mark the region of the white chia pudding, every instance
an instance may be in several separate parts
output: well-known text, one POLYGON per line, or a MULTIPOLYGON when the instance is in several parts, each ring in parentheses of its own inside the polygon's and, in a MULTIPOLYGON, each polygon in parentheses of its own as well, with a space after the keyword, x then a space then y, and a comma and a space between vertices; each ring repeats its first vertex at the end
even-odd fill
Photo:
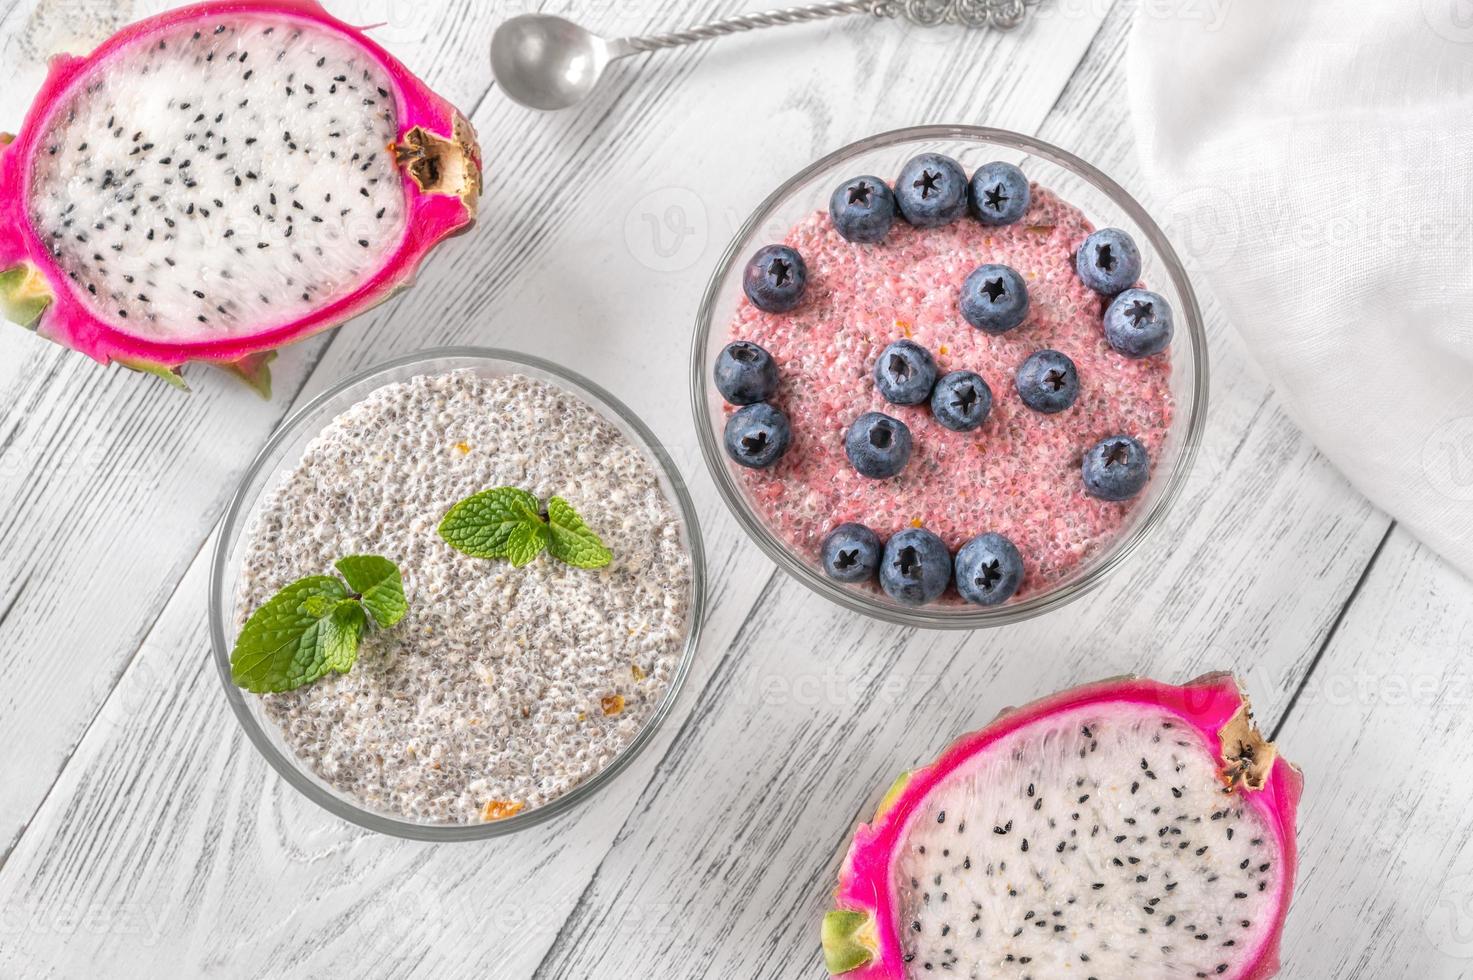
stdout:
POLYGON ((238 595, 238 624, 282 587, 307 575, 332 574, 334 560, 350 554, 379 554, 399 564, 410 611, 398 626, 366 635, 355 667, 290 692, 263 696, 265 709, 289 747, 323 780, 371 808, 423 822, 464 824, 503 818, 550 802, 607 766, 634 739, 669 689, 687 639, 693 573, 677 505, 664 493, 655 464, 596 409, 561 387, 520 375, 492 378, 461 371, 383 386, 333 420, 305 449, 301 461, 264 500, 248 539, 238 595), (519 487, 542 499, 565 497, 613 553, 612 564, 594 571, 572 567, 543 554, 525 567, 461 555, 440 538, 436 527, 452 505, 480 491, 497 486, 519 487))

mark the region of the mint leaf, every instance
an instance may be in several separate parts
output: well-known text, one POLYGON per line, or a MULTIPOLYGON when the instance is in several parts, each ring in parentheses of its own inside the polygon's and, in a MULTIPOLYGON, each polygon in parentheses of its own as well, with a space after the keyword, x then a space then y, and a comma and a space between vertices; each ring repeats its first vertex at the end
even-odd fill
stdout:
POLYGON ((334 564, 352 591, 360 596, 362 605, 380 628, 390 628, 403 619, 408 610, 401 573, 398 567, 389 559, 375 555, 352 555, 339 560, 334 564))
POLYGON ((548 545, 550 537, 549 527, 538 516, 534 522, 523 523, 516 526, 511 533, 506 546, 505 555, 511 562, 514 567, 520 568, 534 560, 548 545))
POLYGON ((532 494, 513 487, 501 487, 483 491, 457 503, 447 513, 438 528, 441 537, 455 549, 473 557, 486 558, 512 558, 514 565, 521 566, 531 561, 546 543, 545 526, 539 514, 538 502, 532 494), (516 536, 515 558, 511 550, 516 536))
POLYGON ((316 618, 327 617, 341 600, 334 595, 326 594, 315 594, 307 597, 303 603, 303 608, 307 613, 316 618))
POLYGON ((548 515, 550 535, 549 552, 556 558, 575 567, 589 569, 604 567, 612 561, 612 554, 605 546, 597 534, 590 529, 567 501, 555 496, 548 502, 548 515))
POLYGON ((439 527, 440 536, 454 548, 473 557, 509 559, 514 566, 519 568, 531 562, 546 548, 558 559, 579 568, 600 568, 610 563, 612 555, 595 532, 587 526, 567 501, 559 497, 551 497, 545 519, 533 494, 516 488, 502 487, 480 492, 456 504, 446 515, 439 527))
POLYGON ((323 663, 327 669, 338 673, 346 673, 355 665, 360 640, 367 626, 367 614, 362 603, 349 598, 341 601, 331 612, 322 629, 323 663))
POLYGON ((392 561, 376 555, 353 555, 334 563, 344 579, 326 575, 308 577, 287 585, 254 612, 243 627, 231 657, 232 681, 255 693, 281 692, 308 684, 331 672, 347 673, 356 663, 360 641, 369 624, 369 614, 382 629, 395 625, 408 613, 401 573, 392 561))
POLYGON ((331 576, 312 576, 287 585, 252 614, 241 631, 231 657, 232 681, 255 693, 278 692, 293 689, 318 679, 330 671, 348 669, 354 661, 362 624, 349 612, 342 611, 345 604, 363 613, 341 581, 331 576))

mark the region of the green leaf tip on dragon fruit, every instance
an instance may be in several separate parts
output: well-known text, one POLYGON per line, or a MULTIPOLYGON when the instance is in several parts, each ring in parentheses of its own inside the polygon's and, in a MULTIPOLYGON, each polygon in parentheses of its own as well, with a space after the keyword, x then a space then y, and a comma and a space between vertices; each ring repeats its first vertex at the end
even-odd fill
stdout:
POLYGON ((825 960, 825 965, 831 974, 840 974, 854 970, 872 961, 876 943, 873 918, 865 912, 838 909, 827 912, 823 920, 821 937, 825 960))
POLYGON ((821 939, 827 971, 848 980, 884 980, 944 976, 1020 980, 1025 977, 1202 977, 1265 980, 1278 974, 1280 937, 1292 894, 1297 858, 1295 823, 1303 776, 1257 732, 1247 699, 1233 676, 1218 672, 1178 687, 1138 678, 1122 678, 1079 687, 999 715, 991 724, 954 742, 934 763, 901 776, 886 794, 871 822, 858 826, 841 868, 833 909, 822 920, 821 939))
POLYGON ((237 377, 260 394, 262 398, 269 400, 272 393, 270 364, 277 357, 277 352, 272 350, 249 355, 236 361, 224 362, 220 365, 223 369, 237 377))
POLYGON ((170 368, 161 364, 124 357, 116 357, 115 362, 121 366, 135 372, 152 375, 181 391, 190 392, 189 386, 177 368, 170 368))
POLYGON ((35 329, 38 321, 51 301, 51 294, 43 277, 27 262, 0 271, 0 306, 6 319, 29 329, 35 329))
POLYGON ((363 313, 411 282, 420 263, 436 244, 473 223, 481 189, 480 151, 468 120, 362 32, 333 18, 313 0, 231 0, 178 8, 125 28, 85 57, 57 56, 17 136, 0 139, 0 315, 94 358, 177 379, 179 366, 192 360, 228 366, 262 391, 270 391, 265 353, 363 313))

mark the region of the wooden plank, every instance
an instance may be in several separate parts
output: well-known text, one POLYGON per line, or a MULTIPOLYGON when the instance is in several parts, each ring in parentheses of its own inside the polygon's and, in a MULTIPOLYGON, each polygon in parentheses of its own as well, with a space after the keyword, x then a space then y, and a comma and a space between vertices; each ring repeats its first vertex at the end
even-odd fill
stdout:
MULTIPOLYGON (((290 350, 275 365, 277 398, 267 403, 228 377, 195 369, 187 372, 197 390, 188 398, 152 379, 96 364, 8 326, 0 333, 0 557, 0 671, 7 680, 0 694, 0 740, 26 740, 32 751, 4 755, 0 768, 0 858, 8 851, 197 552, 252 455, 282 416, 327 342, 319 339, 290 350)), ((364 17, 390 20, 380 34, 389 48, 456 100, 477 101, 491 84, 487 59, 469 57, 468 38, 488 36, 492 15, 485 5, 461 2, 425 6, 407 23, 405 5, 372 0, 360 10, 364 17)), ((123 5, 113 16, 78 17, 73 4, 43 0, 19 6, 0 25, 12 47, 25 52, 70 24, 114 23, 170 4, 123 5)), ((27 82, 8 91, 33 91, 40 78, 32 60, 7 61, 4 72, 27 82)), ((4 105, 0 128, 16 128, 24 105, 16 99, 4 105)))
MULTIPOLYGON (((109 963, 109 975, 156 975, 161 966, 188 976, 215 970, 234 976, 528 975, 581 893, 588 873, 629 811, 679 726, 673 722, 628 770, 581 812, 509 840, 474 845, 438 846, 400 841, 359 830, 325 813, 277 778, 244 737, 223 701, 203 622, 207 562, 197 560, 131 666, 100 712, 32 825, 0 872, 0 976, 29 975, 28 968, 47 963, 61 976, 79 975, 98 963, 109 963)), ((736 632, 742 610, 719 602, 708 628, 719 644, 736 632)), ((695 695, 694 684, 675 713, 683 717, 695 695)))
MULTIPOLYGON (((1290 474, 1280 484, 1305 511, 1304 534, 1284 543, 1260 566, 1263 551, 1214 530, 1231 521, 1230 486, 1265 482, 1291 455, 1231 466, 1218 490, 1194 499, 1174 545, 1160 539, 1099 593, 1045 619, 993 633, 943 637, 887 628, 831 613, 818 598, 788 589, 773 589, 701 696, 692 716, 699 719, 660 763, 659 771, 536 976, 552 978, 621 977, 645 967, 664 977, 726 976, 789 977, 817 972, 816 926, 830 892, 844 838, 897 772, 933 757, 956 734, 980 726, 1001 708, 1076 682, 1132 671, 1183 680, 1209 669, 1231 668, 1245 678, 1262 717, 1271 723, 1283 709, 1374 545, 1375 524, 1350 534, 1327 518, 1347 501, 1326 493, 1307 503, 1309 483, 1290 474), (1224 576, 1237 583, 1226 597, 1219 588, 1224 576), (1261 600, 1292 592, 1294 603, 1261 600), (1306 576, 1306 565, 1334 570, 1306 576)), ((1276 492, 1275 505, 1292 505, 1276 492)))
MULTIPOLYGON (((1115 11, 1060 99, 1053 100, 1097 23, 1050 21, 1014 40, 966 39, 856 21, 660 55, 619 69, 591 106, 551 118, 523 112, 492 93, 476 116, 496 173, 481 227, 443 251, 414 292, 325 342, 294 348, 279 373, 288 390, 263 412, 214 383, 177 410, 174 396, 0 332, 0 514, 0 673, 0 735, 31 750, 0 769, 0 840, 13 786, 42 808, 0 872, 0 976, 179 972, 271 976, 447 975, 618 977, 649 974, 783 977, 816 972, 815 928, 846 831, 894 770, 930 756, 950 735, 1048 687, 1132 668, 1180 677, 1221 664, 1241 667, 1270 722, 1295 703, 1282 739, 1312 776, 1306 819, 1336 831, 1307 845, 1298 914, 1291 922, 1288 974, 1378 977, 1463 975, 1468 840, 1456 794, 1428 778, 1465 769, 1455 751, 1460 701, 1444 693, 1403 704, 1391 696, 1404 677, 1456 691, 1455 654, 1468 648, 1467 595, 1415 555, 1392 577, 1393 536, 1297 703, 1292 700, 1387 527, 1301 439, 1211 306, 1215 397, 1204 460, 1164 533, 1102 592, 1051 618, 978 637, 916 635, 840 614, 777 576, 721 510, 698 459, 685 406, 685 331, 710 267, 740 218, 785 174, 853 137, 922 119, 965 118, 1033 130, 1058 143, 1085 153, 1154 207, 1172 209, 1135 184, 1118 58, 1127 20, 1115 11), (694 484, 711 551, 714 617, 689 690, 661 738, 592 808, 514 840, 438 849, 365 835, 325 816, 278 782, 235 729, 203 652, 204 561, 198 546, 245 461, 287 403, 390 354, 452 341, 519 346, 563 360, 615 389, 652 422, 694 484), (1316 680, 1360 636, 1348 683, 1371 674, 1377 693, 1365 714, 1316 680), (691 234, 653 239, 669 206, 684 207, 691 234), (1389 673, 1382 653, 1407 635, 1421 651, 1389 673), (1314 798, 1314 772, 1351 774, 1323 803, 1314 798), (107 535, 122 537, 95 572, 79 560, 107 535), (1363 625, 1358 610, 1383 593, 1394 608, 1363 625), (35 462, 44 453, 68 461, 69 478, 35 462), (1390 812, 1394 834, 1372 826, 1390 812)), ((419 4, 392 45, 424 45, 449 86, 481 58, 491 4, 419 4), (455 27, 420 35, 419 17, 455 27)), ((627 5, 598 5, 578 19, 639 30, 627 5)))
POLYGON ((1467 803, 1473 784, 1473 672, 1473 585, 1398 527, 1390 537, 1277 739, 1281 750, 1306 771, 1306 791, 1299 819, 1302 867, 1286 935, 1284 966, 1286 976, 1331 976, 1348 980, 1416 980, 1469 977, 1473 945, 1473 815, 1467 803))
MULTIPOLYGON (((692 717, 701 721, 673 747, 535 976, 542 978, 622 977, 644 972, 667 977, 820 975, 817 930, 849 831, 899 771, 932 758, 957 733, 981 726, 1001 708, 1082 681, 1133 671, 1181 681, 1209 669, 1233 669, 1245 679, 1261 716, 1271 723, 1285 710, 1383 534, 1387 520, 1358 499, 1279 411, 1221 322, 1214 322, 1214 399, 1204 458, 1165 530, 1098 593, 1048 617, 1009 629, 958 637, 884 628, 832 612, 814 597, 781 587, 768 593, 701 697, 692 717)), ((1118 59, 1127 11, 1113 13, 1041 134, 1082 151, 1130 185, 1133 171, 1124 132, 1096 124, 1122 95, 1118 59)))
MULTIPOLYGON (((906 30, 861 21, 808 29, 823 59, 792 75, 796 43, 748 39, 651 58, 638 72, 625 71, 588 107, 556 117, 534 116, 498 98, 487 99, 475 119, 507 178, 494 182, 479 230, 449 245, 409 296, 362 321, 331 344, 303 395, 387 355, 440 343, 507 343, 558 358, 614 388, 651 422, 693 481, 712 558, 712 624, 680 719, 684 718, 772 572, 722 510, 698 460, 685 403, 686 333, 708 271, 738 220, 780 177, 841 142, 901 123, 916 107, 885 101, 885 82, 911 70, 906 30), (647 214, 662 215, 670 187, 705 211, 705 232, 686 242, 676 269, 624 232, 647 214), (738 95, 756 105, 781 106, 769 130, 731 130, 706 109, 738 95), (846 90, 858 78, 866 98, 846 90)), ((53 930, 25 931, 9 954, 72 966, 104 960, 126 973, 160 964, 251 973, 442 972, 449 966, 502 966, 508 975, 526 975, 538 963, 678 727, 677 720, 594 809, 516 841, 441 850, 357 835, 294 797, 249 756, 202 666, 180 678, 174 671, 179 649, 202 650, 203 558, 198 558, 107 706, 138 724, 123 734, 95 724, 0 875, 0 907, 37 909, 44 918, 82 894, 101 909, 161 909, 168 921, 152 946, 146 933, 60 936, 53 930), (312 907, 284 919, 275 910, 283 894, 315 896, 312 907), (371 913, 369 928, 350 926, 371 913)), ((1061 20, 1033 38, 1050 57, 1028 86, 1019 86, 1005 57, 1018 42, 979 37, 946 52, 949 75, 907 81, 934 86, 937 112, 956 114, 979 98, 1026 129, 1041 121, 1096 25, 1061 20)))

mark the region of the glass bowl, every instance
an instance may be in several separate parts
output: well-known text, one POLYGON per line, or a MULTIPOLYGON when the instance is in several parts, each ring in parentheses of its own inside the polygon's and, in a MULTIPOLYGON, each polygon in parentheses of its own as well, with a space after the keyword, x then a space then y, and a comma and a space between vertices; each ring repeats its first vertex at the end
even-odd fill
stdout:
POLYGON ((387 362, 338 383, 295 413, 275 431, 248 469, 225 514, 214 553, 209 584, 209 624, 213 657, 231 708, 253 744, 288 783, 334 815, 373 831, 405 838, 432 841, 458 841, 491 838, 535 826, 579 804, 615 778, 646 746, 671 710, 694 657, 703 616, 704 596, 704 555, 694 507, 678 470, 652 433, 625 405, 589 380, 545 360, 523 354, 493 349, 448 348, 417 353, 387 362), (397 814, 371 809, 322 780, 284 743, 275 724, 265 715, 260 698, 233 685, 229 657, 235 636, 237 585, 249 532, 261 501, 330 420, 380 387, 417 376, 469 369, 487 377, 522 374, 554 385, 578 396, 616 426, 655 466, 663 490, 679 511, 684 541, 691 558, 691 590, 685 646, 666 693, 642 729, 609 765, 548 804, 500 820, 468 825, 419 822, 397 814))
POLYGON ((1003 130, 968 126, 925 126, 892 131, 861 140, 821 158, 779 186, 743 224, 716 267, 698 313, 691 360, 691 400, 701 450, 722 497, 743 528, 782 569, 809 588, 844 607, 888 622, 925 628, 973 629, 1017 622, 1057 608, 1093 588, 1122 563, 1158 525, 1180 492, 1195 456, 1205 421, 1208 384, 1207 344, 1200 309, 1182 264, 1165 236, 1140 205, 1109 177, 1070 153, 1032 137, 1003 130), (1130 232, 1140 247, 1143 263, 1142 281, 1166 298, 1177 314, 1169 380, 1176 410, 1166 444, 1156 451, 1151 480, 1116 537, 1053 586, 996 607, 985 608, 957 602, 910 607, 894 602, 876 587, 839 584, 828 578, 813 558, 793 552, 755 508, 737 465, 728 459, 721 444, 726 411, 710 375, 718 354, 727 342, 729 325, 743 298, 741 282, 745 262, 761 245, 783 241, 794 224, 816 211, 826 210, 830 194, 842 181, 860 174, 895 175, 909 158, 930 150, 957 158, 968 171, 997 159, 1020 165, 1030 179, 1081 210, 1096 227, 1115 226, 1130 232))

